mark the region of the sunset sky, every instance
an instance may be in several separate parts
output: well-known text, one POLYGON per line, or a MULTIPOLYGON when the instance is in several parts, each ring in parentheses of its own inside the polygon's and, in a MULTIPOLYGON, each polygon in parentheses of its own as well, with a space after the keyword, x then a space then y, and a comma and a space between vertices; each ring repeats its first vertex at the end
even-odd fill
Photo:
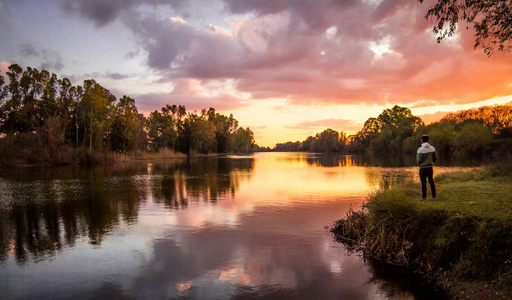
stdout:
POLYGON ((434 22, 425 20, 424 15, 434 2, 427 0, 422 4, 412 0, 98 0, 0 0, 0 70, 2 75, 12 63, 44 69, 69 78, 75 86, 92 77, 119 98, 124 95, 134 98, 139 111, 146 114, 167 104, 184 104, 189 112, 211 107, 224 114, 232 113, 242 126, 251 128, 259 145, 272 147, 278 142, 301 140, 329 128, 353 134, 358 131, 369 117, 376 117, 385 109, 397 104, 408 107, 427 122, 439 119, 447 112, 487 105, 508 103, 512 101, 512 53, 499 53, 489 58, 481 49, 473 49, 474 40, 473 31, 463 23, 455 36, 438 44, 432 30, 434 22))

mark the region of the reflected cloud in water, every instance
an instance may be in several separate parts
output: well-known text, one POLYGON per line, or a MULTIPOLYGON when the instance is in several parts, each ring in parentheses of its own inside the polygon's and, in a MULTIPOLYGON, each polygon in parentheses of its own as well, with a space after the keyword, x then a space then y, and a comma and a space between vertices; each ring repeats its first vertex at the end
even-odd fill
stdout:
POLYGON ((0 234, 0 293, 8 298, 143 298, 244 299, 258 298, 331 299, 382 299, 386 297, 377 284, 367 282, 372 276, 371 269, 356 256, 348 256, 341 244, 337 244, 325 227, 346 214, 350 208, 358 208, 367 193, 396 183, 409 177, 408 168, 368 167, 366 161, 358 156, 334 155, 264 153, 249 157, 231 157, 127 163, 95 167, 22 168, 0 171, 0 234))

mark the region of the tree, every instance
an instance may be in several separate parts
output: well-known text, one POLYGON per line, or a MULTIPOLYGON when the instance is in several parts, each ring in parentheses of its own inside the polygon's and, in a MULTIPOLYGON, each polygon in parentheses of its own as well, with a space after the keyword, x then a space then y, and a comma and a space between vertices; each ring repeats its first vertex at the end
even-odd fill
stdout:
MULTIPOLYGON (((456 31, 458 22, 462 20, 468 23, 472 23, 475 30, 475 41, 474 48, 481 47, 488 56, 492 55, 495 50, 500 51, 510 51, 512 48, 512 0, 439 0, 436 4, 428 10, 425 19, 436 18, 438 24, 433 28, 433 32, 438 36, 437 40, 439 42, 446 37, 452 36, 456 31)), ((421 3, 425 0, 417 0, 421 3)))
POLYGON ((315 145, 317 141, 317 137, 309 136, 306 140, 302 142, 302 150, 308 152, 313 152, 314 150, 315 145))
POLYGON ((137 150, 144 142, 142 138, 141 132, 143 129, 144 118, 142 114, 139 114, 135 104, 135 100, 127 96, 123 96, 117 103, 114 108, 114 119, 111 131, 109 137, 110 144, 113 151, 120 151, 125 152, 137 150))
MULTIPOLYGON (((342 151, 341 150, 343 146, 340 141, 340 133, 337 131, 329 128, 316 135, 317 139, 314 149, 319 152, 329 153, 342 151)), ((346 140, 346 137, 343 133, 343 135, 346 140)))
POLYGON ((79 108, 81 121, 84 125, 84 144, 85 146, 87 139, 89 143, 89 149, 95 148, 101 150, 104 142, 109 133, 112 121, 111 112, 111 104, 115 102, 116 98, 109 90, 103 87, 94 80, 90 79, 84 81, 84 90, 81 102, 80 100, 81 107, 79 108))
POLYGON ((207 115, 209 122, 212 122, 216 128, 215 132, 215 136, 217 147, 216 151, 219 153, 225 153, 229 150, 233 135, 236 131, 238 126, 238 121, 234 118, 232 114, 228 117, 215 112, 215 108, 211 108, 207 111, 203 110, 203 115, 207 115))
MULTIPOLYGON (((457 133, 454 124, 450 122, 438 122, 428 126, 427 132, 430 137, 430 140, 435 141, 435 147, 439 152, 448 153, 453 147, 455 143, 455 139, 457 138, 457 133)), ((420 138, 418 135, 417 139, 419 142, 420 138)))
POLYGON ((236 153, 250 153, 252 152, 252 148, 254 144, 254 135, 252 131, 248 128, 243 129, 245 128, 240 127, 236 131, 234 135, 233 150, 236 153))
POLYGON ((471 109, 447 114, 440 122, 452 122, 456 124, 460 124, 470 120, 479 121, 483 124, 491 129, 492 133, 496 136, 507 137, 512 134, 512 106, 506 105, 497 105, 493 106, 484 106, 477 109, 471 109))
MULTIPOLYGON (((374 151, 404 151, 404 144, 408 144, 407 140, 419 127, 424 125, 423 121, 419 118, 413 115, 409 108, 397 106, 396 104, 392 109, 386 109, 378 116, 376 120, 371 118, 365 123, 365 128, 368 124, 370 134, 361 141, 365 142, 360 144, 365 147, 369 142, 369 148, 374 151)), ((360 136, 365 137, 361 133, 360 136)))
POLYGON ((205 154, 216 150, 215 143, 216 143, 215 136, 215 131, 216 129, 213 123, 209 122, 205 116, 201 115, 197 115, 193 113, 189 113, 185 119, 180 129, 180 146, 183 153, 190 155, 194 152, 197 152, 205 154))
POLYGON ((5 81, 4 77, 0 74, 0 107, 2 106, 7 95, 7 90, 5 86, 4 87, 5 81))
POLYGON ((161 113, 157 111, 153 111, 150 115, 147 122, 148 137, 151 149, 156 152, 164 147, 169 148, 175 151, 178 138, 178 130, 182 124, 182 118, 186 113, 185 107, 180 105, 179 107, 175 105, 167 105, 161 109, 161 113))
POLYGON ((481 124, 473 122, 470 122, 463 125, 455 140, 457 146, 460 152, 465 153, 475 153, 487 150, 492 140, 492 134, 489 128, 481 124))
POLYGON ((8 68, 9 71, 6 72, 9 82, 9 84, 5 87, 6 95, 8 98, 3 104, 0 111, 0 120, 1 129, 2 133, 11 134, 16 132, 21 128, 20 124, 22 121, 22 115, 21 117, 20 112, 22 105, 22 94, 20 85, 19 80, 22 74, 23 70, 19 65, 15 64, 11 64, 8 68))

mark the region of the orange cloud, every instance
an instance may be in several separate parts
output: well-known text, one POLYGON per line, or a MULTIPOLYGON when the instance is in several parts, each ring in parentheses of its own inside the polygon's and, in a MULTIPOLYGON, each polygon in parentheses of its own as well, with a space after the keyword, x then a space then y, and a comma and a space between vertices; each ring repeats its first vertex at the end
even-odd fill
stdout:
POLYGON ((323 119, 325 120, 308 121, 299 123, 295 125, 291 126, 286 126, 286 128, 293 129, 316 129, 323 130, 329 128, 334 129, 338 131, 355 131, 359 130, 362 126, 362 124, 358 124, 352 120, 336 119, 323 119))

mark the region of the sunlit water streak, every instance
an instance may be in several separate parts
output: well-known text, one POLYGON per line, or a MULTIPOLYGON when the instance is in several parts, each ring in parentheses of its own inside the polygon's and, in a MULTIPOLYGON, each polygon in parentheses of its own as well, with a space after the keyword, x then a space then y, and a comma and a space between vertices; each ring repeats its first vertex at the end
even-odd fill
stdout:
MULTIPOLYGON (((263 153, 252 156, 199 159, 189 161, 154 161, 95 168, 76 167, 56 168, 31 168, 7 171, 0 177, 0 295, 4 298, 135 298, 144 299, 175 298, 214 299, 239 298, 366 299, 383 299, 387 296, 378 283, 368 283, 373 272, 358 256, 348 256, 342 245, 334 242, 327 228, 336 220, 344 216, 350 208, 358 209, 368 193, 414 176, 417 170, 413 167, 395 168, 372 167, 352 156, 323 156, 300 153, 263 153)), ((415 298, 405 291, 399 298, 415 298)))

